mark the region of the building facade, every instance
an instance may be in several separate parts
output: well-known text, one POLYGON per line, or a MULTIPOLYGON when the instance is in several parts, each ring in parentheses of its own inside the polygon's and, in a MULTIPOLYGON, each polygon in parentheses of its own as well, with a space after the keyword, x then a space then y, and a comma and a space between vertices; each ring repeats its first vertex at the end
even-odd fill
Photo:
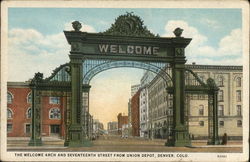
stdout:
POLYGON ((149 122, 149 134, 150 138, 165 138, 167 137, 169 128, 168 127, 170 124, 168 120, 168 114, 172 108, 168 103, 168 94, 166 90, 166 85, 164 81, 161 77, 157 76, 149 83, 148 88, 148 98, 149 98, 148 102, 149 122))
MULTIPOLYGON (((28 82, 8 82, 7 87, 8 85, 7 94, 7 137, 27 137, 31 135, 31 117, 32 113, 31 108, 31 90, 28 82)), ((63 97, 42 97, 42 107, 41 111, 42 117, 42 136, 52 136, 65 137, 65 115, 66 99, 63 97)))
MULTIPOLYGON (((218 97, 218 112, 219 132, 219 136, 222 136, 226 132, 230 140, 231 139, 242 139, 242 70, 242 66, 223 66, 201 65, 194 65, 186 65, 186 68, 193 70, 199 77, 202 81, 206 82, 207 79, 210 78, 214 79, 216 83, 219 88, 218 97)), ((149 131, 152 138, 167 138, 171 134, 172 124, 173 107, 172 102, 173 97, 166 92, 166 86, 162 78, 156 76, 150 83, 148 86, 149 106, 149 131)), ((208 96, 204 94, 202 95, 192 95, 186 94, 186 104, 185 104, 187 112, 185 112, 188 120, 188 126, 189 132, 191 137, 195 139, 207 139, 208 135, 208 96)))
MULTIPOLYGON (((131 108, 131 98, 129 98, 128 105, 128 136, 132 136, 132 121, 131 117, 132 119, 131 108)), ((142 84, 135 84, 137 85, 132 85, 131 88, 131 96, 132 98, 139 89, 140 89, 141 85, 142 84)))
POLYGON ((155 78, 156 74, 150 71, 144 71, 142 78, 141 77, 140 83, 141 87, 145 87, 155 78))
POLYGON ((135 85, 132 85, 131 88, 131 97, 135 95, 136 92, 140 89, 141 85, 139 84, 135 85))
POLYGON ((140 137, 144 137, 147 138, 148 136, 148 125, 149 121, 148 116, 148 89, 149 88, 145 87, 141 89, 140 94, 140 98, 139 103, 140 101, 139 110, 140 126, 140 137))
MULTIPOLYGON (((7 85, 7 137, 30 137, 31 133, 31 124, 32 112, 31 108, 32 104, 31 90, 29 87, 29 82, 8 82, 7 85)), ((67 101, 67 97, 47 96, 43 96, 41 99, 42 102, 41 115, 42 116, 41 121, 42 136, 51 136, 60 138, 64 138, 66 133, 66 119, 67 101)), ((93 116, 87 112, 85 119, 89 120, 89 124, 88 127, 84 126, 87 131, 86 135, 90 138, 92 137, 93 127, 93 116)))
POLYGON ((140 136, 140 94, 141 90, 138 90, 132 98, 131 101, 131 118, 132 132, 132 136, 140 136))
MULTIPOLYGON (((243 78, 242 71, 242 66, 223 66, 201 65, 186 65, 186 67, 194 71, 198 75, 201 80, 206 81, 209 77, 215 80, 216 84, 219 88, 218 97, 218 110, 219 136, 223 136, 224 133, 227 133, 229 139, 242 139, 242 93, 242 82, 243 78)), ((194 138, 203 138, 207 136, 208 132, 208 122, 207 118, 208 114, 208 110, 207 95, 201 96, 197 95, 190 98, 189 121, 189 130, 194 136, 194 138)))
POLYGON ((122 115, 122 113, 119 113, 117 117, 118 121, 118 135, 122 135, 122 125, 127 124, 128 124, 128 116, 123 115, 125 114, 122 115))

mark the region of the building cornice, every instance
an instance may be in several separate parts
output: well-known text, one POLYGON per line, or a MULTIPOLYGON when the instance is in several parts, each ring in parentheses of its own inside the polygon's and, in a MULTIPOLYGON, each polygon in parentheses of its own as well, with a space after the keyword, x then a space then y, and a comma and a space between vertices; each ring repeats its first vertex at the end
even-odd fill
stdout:
POLYGON ((14 87, 17 88, 28 88, 30 83, 31 82, 7 82, 7 87, 9 88, 13 87, 14 89, 14 87))
POLYGON ((243 66, 238 66, 222 65, 202 65, 190 64, 186 64, 185 67, 189 69, 206 69, 204 70, 208 69, 213 70, 211 69, 216 70, 243 70, 243 66))

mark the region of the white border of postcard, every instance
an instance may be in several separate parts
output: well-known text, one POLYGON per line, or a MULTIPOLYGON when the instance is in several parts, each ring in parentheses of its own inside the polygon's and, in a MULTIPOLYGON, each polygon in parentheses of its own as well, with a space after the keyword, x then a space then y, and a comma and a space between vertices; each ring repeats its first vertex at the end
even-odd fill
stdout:
MULTIPOLYGON (((172 161, 247 161, 249 156, 249 145, 248 140, 249 134, 248 129, 249 131, 249 5, 247 1, 167 1, 149 0, 142 2, 143 0, 120 1, 106 0, 108 1, 95 0, 89 1, 85 0, 73 1, 24 1, 20 0, 18 1, 2 1, 1 6, 1 119, 1 150, 1 155, 0 160, 5 161, 101 161, 172 161), (243 32, 243 61, 244 59, 243 68, 243 83, 244 87, 243 98, 243 145, 243 153, 194 153, 184 152, 180 153, 172 152, 168 152, 168 154, 174 154, 175 158, 161 158, 139 157, 130 158, 100 157, 67 157, 67 152, 51 152, 59 155, 61 153, 66 155, 66 157, 20 157, 14 156, 19 152, 7 152, 6 147, 6 103, 7 69, 7 32, 8 18, 7 11, 8 7, 44 7, 71 8, 69 7, 88 8, 98 7, 101 8, 195 8, 242 8, 243 32), (188 155, 186 157, 177 157, 178 154, 188 155)), ((97 155, 101 152, 89 152, 97 155)), ((45 152, 30 152, 33 153, 47 153, 45 152)), ((156 156, 161 153, 155 153, 156 156)), ((129 155, 129 152, 124 153, 129 155)))

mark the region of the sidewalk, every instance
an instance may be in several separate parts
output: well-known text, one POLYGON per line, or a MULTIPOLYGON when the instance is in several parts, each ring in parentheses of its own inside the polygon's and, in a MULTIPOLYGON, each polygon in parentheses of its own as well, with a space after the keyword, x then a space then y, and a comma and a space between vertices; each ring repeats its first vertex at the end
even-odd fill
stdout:
MULTIPOLYGON (((30 137, 7 137, 7 141, 29 141, 30 139, 30 137)), ((42 137, 42 141, 63 141, 65 140, 57 137, 42 137)))

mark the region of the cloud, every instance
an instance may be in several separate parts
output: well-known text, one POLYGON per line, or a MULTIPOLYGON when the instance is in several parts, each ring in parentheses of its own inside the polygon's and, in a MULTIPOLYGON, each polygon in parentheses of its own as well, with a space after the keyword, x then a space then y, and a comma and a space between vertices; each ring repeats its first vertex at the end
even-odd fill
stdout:
MULTIPOLYGON (((216 63, 220 64, 224 64, 225 62, 234 64, 238 63, 242 64, 242 61, 238 61, 236 62, 233 60, 241 60, 242 56, 242 33, 241 29, 238 28, 233 30, 221 39, 217 46, 217 47, 207 45, 208 43, 208 37, 200 33, 196 27, 190 26, 187 22, 180 20, 171 20, 166 23, 165 28, 165 34, 163 34, 163 36, 168 37, 174 37, 173 30, 177 27, 184 29, 182 37, 192 38, 192 39, 191 43, 187 46, 186 51, 186 55, 188 59, 197 60, 201 61, 206 59, 207 64, 208 63, 214 64, 216 63), (226 59, 229 61, 225 61, 225 57, 229 57, 226 59), (230 58, 232 59, 230 62, 230 58)), ((204 63, 204 61, 203 61, 199 63, 204 63)))
POLYGON ((241 29, 235 29, 231 31, 231 33, 220 40, 218 52, 221 55, 238 55, 242 53, 242 33, 241 29))
MULTIPOLYGON (((82 29, 81 27, 80 31, 85 32, 95 33, 96 32, 95 28, 89 25, 85 24, 82 23, 82 29)), ((72 22, 75 20, 71 20, 73 21, 64 24, 64 30, 68 31, 67 30, 69 31, 74 29, 72 27, 72 22)))
POLYGON ((70 49, 65 37, 63 33, 61 33, 50 35, 45 35, 33 29, 24 29, 17 28, 9 30, 8 38, 8 81, 24 81, 29 79, 33 77, 35 72, 42 72, 47 78, 51 74, 52 70, 61 64, 63 64, 69 61, 68 54, 70 49))
MULTIPOLYGON (((49 35, 45 35, 34 29, 23 29, 18 28, 9 30, 8 39, 8 81, 25 81, 33 77, 36 72, 42 72, 47 78, 56 67, 69 61, 68 55, 70 48, 63 33, 49 35)), ((142 71, 134 69, 127 70, 129 69, 113 69, 99 74, 91 80, 90 103, 90 111, 95 119, 101 119, 105 123, 117 120, 117 114, 124 111, 127 115, 127 103, 130 96, 130 90, 131 86, 135 81, 139 81, 142 75, 142 71), (106 117, 102 117, 104 113, 106 117)))

